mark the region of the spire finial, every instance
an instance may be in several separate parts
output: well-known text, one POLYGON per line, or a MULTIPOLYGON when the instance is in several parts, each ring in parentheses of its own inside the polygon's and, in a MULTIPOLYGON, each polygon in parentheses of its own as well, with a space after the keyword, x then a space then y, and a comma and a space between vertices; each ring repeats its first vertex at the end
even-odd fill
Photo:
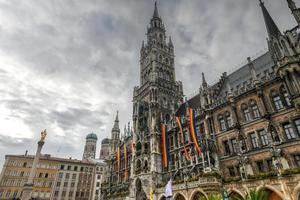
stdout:
POLYGON ((206 88, 207 86, 207 82, 206 82, 204 73, 202 71, 202 84, 203 88, 206 88))
POLYGON ((169 46, 173 46, 172 40, 170 35, 169 37, 169 46))
POLYGON ((276 37, 280 35, 281 33, 279 29, 272 18, 265 6, 263 1, 261 0, 259 0, 260 4, 263 14, 267 30, 269 36, 273 36, 276 37))
POLYGON ((119 111, 117 109, 117 112, 115 122, 119 122, 118 115, 119 111))
POLYGON ((117 109, 117 112, 113 127, 112 131, 113 130, 114 131, 118 131, 119 132, 120 131, 119 126, 119 122, 118 115, 119 111, 117 109))
POLYGON ((292 11, 296 9, 297 9, 295 2, 292 0, 287 0, 288 5, 291 10, 292 11))
POLYGON ((256 85, 260 84, 259 83, 259 80, 258 80, 255 68, 253 63, 251 59, 251 57, 247 57, 249 69, 253 80, 253 84, 256 85))
POLYGON ((153 17, 154 19, 155 17, 159 18, 158 10, 157 5, 157 1, 155 1, 155 5, 153 17))

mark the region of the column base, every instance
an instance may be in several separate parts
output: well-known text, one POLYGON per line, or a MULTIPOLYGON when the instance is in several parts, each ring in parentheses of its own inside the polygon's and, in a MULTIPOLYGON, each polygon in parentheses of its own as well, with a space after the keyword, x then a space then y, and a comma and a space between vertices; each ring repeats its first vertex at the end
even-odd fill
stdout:
POLYGON ((21 200, 30 200, 32 198, 32 194, 33 184, 31 183, 26 183, 24 186, 22 194, 21 200))

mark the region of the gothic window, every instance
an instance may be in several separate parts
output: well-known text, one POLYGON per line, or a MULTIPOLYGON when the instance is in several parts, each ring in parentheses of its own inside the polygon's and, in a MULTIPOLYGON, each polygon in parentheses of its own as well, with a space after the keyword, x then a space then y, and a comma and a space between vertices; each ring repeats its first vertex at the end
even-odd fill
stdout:
POLYGON ((147 171, 148 169, 148 162, 149 161, 145 160, 144 165, 144 170, 147 171))
POLYGON ((228 128, 232 127, 233 123, 232 124, 232 119, 230 113, 231 112, 227 112, 225 113, 226 123, 228 128))
POLYGON ((291 106, 290 96, 285 87, 283 85, 281 88, 281 93, 284 98, 284 102, 286 106, 291 106))
POLYGON ((296 136, 291 124, 289 123, 287 123, 283 125, 284 130, 286 137, 288 140, 296 138, 296 136))
POLYGON ((225 131, 226 129, 226 123, 224 118, 223 115, 220 115, 218 116, 220 128, 221 131, 225 131))
POLYGON ((232 141, 231 142, 233 153, 237 153, 237 140, 238 139, 234 138, 230 140, 232 141))
POLYGON ((281 51, 279 47, 278 43, 274 43, 275 52, 278 58, 281 58, 282 56, 281 51))
POLYGON ((275 142, 280 142, 280 140, 278 134, 276 130, 273 126, 270 127, 270 131, 272 138, 272 140, 275 142))
POLYGON ((229 143, 229 141, 227 140, 225 141, 223 141, 224 151, 225 155, 227 155, 231 154, 229 143))
POLYGON ((250 105, 252 113, 253 118, 256 119, 260 117, 260 114, 259 109, 255 101, 253 100, 251 100, 250 103, 250 105))
POLYGON ((258 146, 257 137, 255 133, 254 132, 249 134, 252 146, 253 149, 260 147, 258 146))
POLYGON ((259 131, 258 130, 258 134, 260 138, 262 146, 266 146, 270 143, 269 142, 267 135, 267 133, 264 129, 259 131))
POLYGON ((169 64, 169 59, 167 57, 165 60, 166 64, 169 64))
POLYGON ((257 161, 256 163, 258 171, 260 172, 264 172, 264 166, 263 161, 257 161))
POLYGON ((295 165, 296 163, 297 167, 300 167, 300 155, 294 155, 295 165))
POLYGON ((245 122, 251 121, 252 118, 251 117, 250 111, 248 106, 246 104, 242 104, 242 110, 244 117, 245 122))
POLYGON ((184 130, 183 136, 184 134, 184 140, 185 144, 188 144, 189 142, 189 137, 186 130, 185 132, 184 130))
POLYGON ((285 42, 283 41, 285 40, 281 40, 281 44, 285 52, 285 54, 288 54, 289 52, 285 42))
POLYGON ((234 167, 229 167, 228 170, 229 171, 229 175, 233 177, 236 176, 235 172, 234 167))
POLYGON ((149 144, 145 143, 144 148, 144 152, 147 153, 148 151, 148 145, 149 144))
POLYGON ((136 153, 138 157, 141 153, 141 144, 139 141, 136 146, 136 153))
POLYGON ((273 91, 271 94, 271 96, 275 110, 279 110, 283 109, 283 104, 281 98, 279 94, 273 91))
POLYGON ((295 122, 295 125, 299 135, 300 133, 300 119, 297 119, 293 122, 295 122))
POLYGON ((162 58, 163 59, 161 54, 160 56, 159 54, 159 62, 162 62, 162 58))

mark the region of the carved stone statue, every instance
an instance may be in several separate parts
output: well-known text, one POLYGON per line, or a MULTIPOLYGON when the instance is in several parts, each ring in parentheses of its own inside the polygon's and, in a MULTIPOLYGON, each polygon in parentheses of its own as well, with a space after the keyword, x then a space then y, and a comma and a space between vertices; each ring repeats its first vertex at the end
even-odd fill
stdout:
POLYGON ((41 137, 40 141, 44 142, 45 139, 47 134, 46 129, 45 130, 41 132, 41 137))

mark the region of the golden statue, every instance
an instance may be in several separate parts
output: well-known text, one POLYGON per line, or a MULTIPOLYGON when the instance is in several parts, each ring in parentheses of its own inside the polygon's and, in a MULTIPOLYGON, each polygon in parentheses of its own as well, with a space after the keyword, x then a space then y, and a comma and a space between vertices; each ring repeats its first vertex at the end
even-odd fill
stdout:
POLYGON ((41 140, 40 141, 44 142, 45 139, 47 134, 46 129, 45 130, 41 132, 41 140))

